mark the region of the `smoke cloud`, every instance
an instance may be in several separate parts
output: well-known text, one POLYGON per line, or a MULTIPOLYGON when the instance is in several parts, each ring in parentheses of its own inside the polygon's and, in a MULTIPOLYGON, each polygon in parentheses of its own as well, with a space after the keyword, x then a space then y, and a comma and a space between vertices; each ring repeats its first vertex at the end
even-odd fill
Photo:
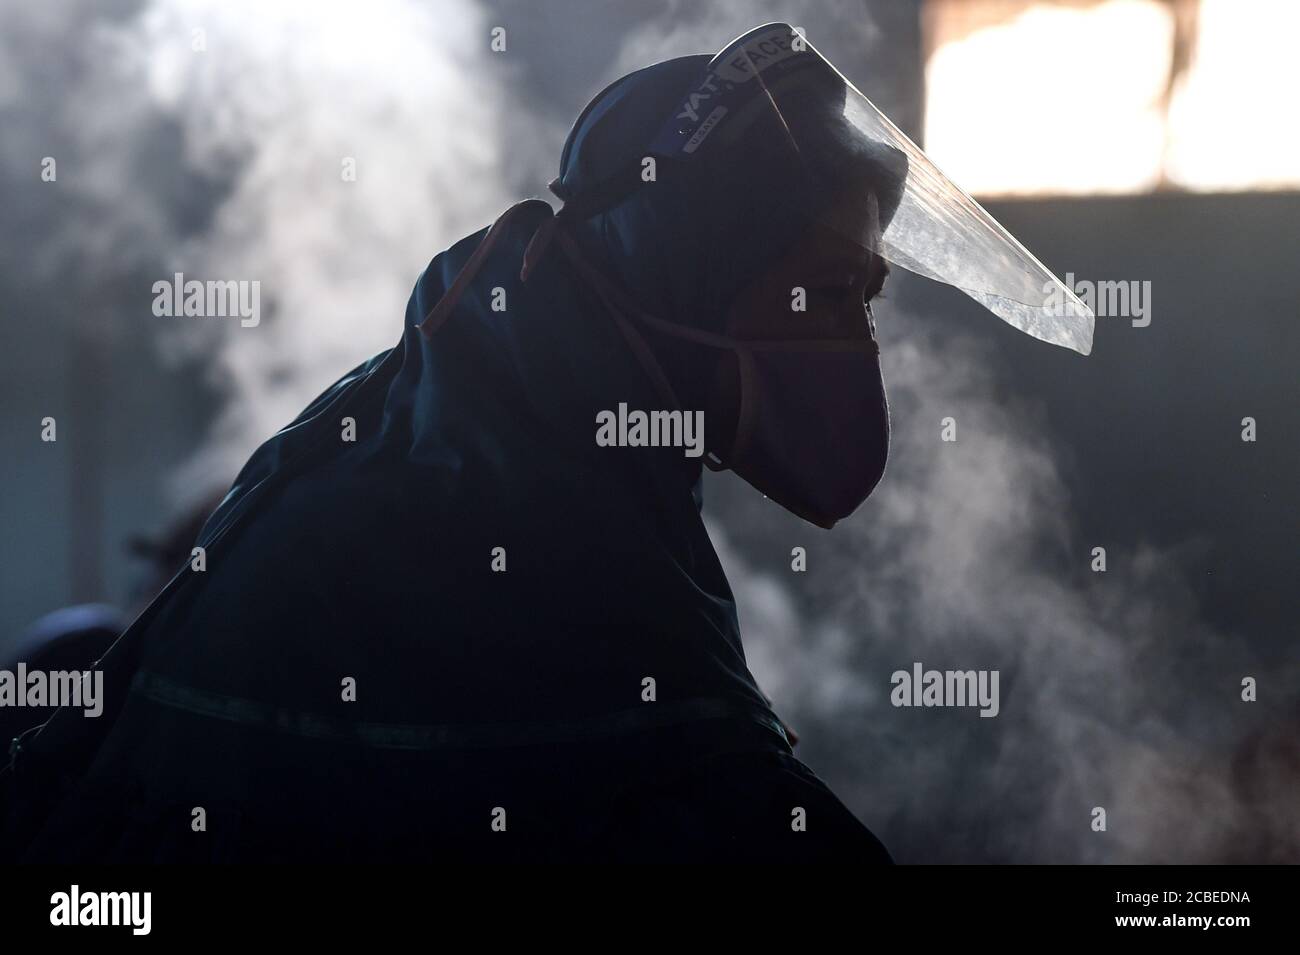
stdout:
MULTIPOLYGON (((1259 670, 1248 649, 1205 626, 1173 556, 1147 549, 1132 555, 1110 553, 1107 573, 1092 573, 1090 549, 1071 528, 1068 492, 1033 409, 996 396, 993 358, 969 340, 938 339, 913 316, 880 310, 882 350, 894 425, 890 469, 861 511, 829 533, 796 523, 738 483, 714 489, 721 515, 712 530, 736 593, 751 668, 780 711, 803 737, 801 757, 823 772, 848 804, 906 861, 1183 862, 1296 856, 1295 813, 1272 795, 1275 831, 1259 827, 1258 795, 1244 796, 1239 787, 1275 785, 1261 778, 1247 783, 1229 762, 1243 735, 1255 731, 1240 700, 1240 677, 1259 670), (996 669, 1001 675, 1001 713, 982 720, 973 709, 893 708, 890 675, 917 661, 932 669, 996 669), (808 571, 792 572, 790 550, 806 547, 808 571), (941 418, 957 420, 957 441, 940 441, 941 418), (1107 831, 1091 830, 1093 807, 1106 809, 1107 831)), ((1289 772, 1283 749, 1254 775, 1289 772)))
POLYGON ((68 216, 52 216, 43 195, 27 211, 37 241, 20 253, 26 272, 38 260, 45 283, 85 279, 88 297, 114 285, 118 323, 156 328, 158 346, 172 362, 196 362, 227 403, 198 457, 178 477, 179 487, 202 486, 205 474, 231 475, 256 444, 294 418, 307 402, 348 369, 399 340, 406 301, 418 272, 439 250, 494 218, 512 197, 503 176, 503 84, 512 83, 519 61, 492 55, 481 9, 468 1, 430 5, 404 0, 380 0, 365 6, 307 2, 263 4, 186 0, 157 0, 146 4, 6 5, 5 56, 0 61, 0 109, 5 109, 9 173, 26 181, 40 154, 54 155, 71 201, 68 216), (254 329, 213 320, 159 319, 151 313, 152 283, 180 272, 188 279, 260 282, 263 319, 254 329))

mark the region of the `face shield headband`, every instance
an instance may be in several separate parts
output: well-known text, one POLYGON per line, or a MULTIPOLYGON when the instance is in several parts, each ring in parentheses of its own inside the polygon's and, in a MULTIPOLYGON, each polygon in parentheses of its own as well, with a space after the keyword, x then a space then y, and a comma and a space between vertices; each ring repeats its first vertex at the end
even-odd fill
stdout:
POLYGON ((741 163, 757 149, 779 159, 783 172, 764 201, 796 203, 809 218, 835 229, 890 264, 959 289, 1006 322, 1038 339, 1089 354, 1095 321, 1092 311, 968 194, 946 177, 932 160, 787 23, 760 26, 734 41, 715 57, 653 139, 648 153, 674 163, 741 163), (881 229, 863 235, 857 208, 867 187, 879 193, 881 229))

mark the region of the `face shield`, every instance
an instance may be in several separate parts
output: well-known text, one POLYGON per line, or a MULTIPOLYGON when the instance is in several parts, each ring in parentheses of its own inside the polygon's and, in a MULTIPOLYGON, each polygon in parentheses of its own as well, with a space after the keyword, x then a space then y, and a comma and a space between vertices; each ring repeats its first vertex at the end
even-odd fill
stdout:
POLYGON ((890 264, 961 290, 1004 321, 1038 339, 1089 354, 1094 326, 1093 312, 969 195, 948 179, 916 145, 788 24, 776 23, 751 30, 716 55, 656 135, 649 152, 671 162, 712 167, 709 176, 726 176, 728 164, 760 162, 776 171, 770 195, 754 195, 754 201, 793 207, 804 219, 829 227, 867 253, 877 254, 890 264))

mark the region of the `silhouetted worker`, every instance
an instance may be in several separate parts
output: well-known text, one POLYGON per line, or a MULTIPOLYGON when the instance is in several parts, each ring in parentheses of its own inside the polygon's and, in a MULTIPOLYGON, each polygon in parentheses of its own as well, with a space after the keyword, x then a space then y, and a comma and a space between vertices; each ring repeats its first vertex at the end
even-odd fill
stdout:
MULTIPOLYGON (((909 194, 923 209, 945 197, 937 170, 912 183, 919 153, 787 25, 755 29, 717 55, 677 58, 626 76, 598 95, 572 128, 554 188, 563 210, 530 199, 433 259, 412 292, 401 343, 344 376, 253 455, 201 535, 207 567, 176 579, 105 660, 107 705, 102 720, 57 717, 23 740, 12 768, 9 852, 31 860, 367 860, 890 861, 880 843, 792 752, 788 736, 746 667, 732 594, 701 520, 701 465, 732 469, 783 507, 824 528, 853 512, 883 475, 889 421, 868 302, 885 281, 889 224, 909 194)), ((901 262, 942 279, 958 255, 928 240, 901 262)))

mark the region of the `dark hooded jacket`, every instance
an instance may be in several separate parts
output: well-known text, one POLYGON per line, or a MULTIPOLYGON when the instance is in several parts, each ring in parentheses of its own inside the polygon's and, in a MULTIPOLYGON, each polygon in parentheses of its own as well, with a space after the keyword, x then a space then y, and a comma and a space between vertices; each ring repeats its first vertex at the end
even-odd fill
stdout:
MULTIPOLYGON (((253 455, 200 535, 207 568, 182 570, 105 657, 106 714, 96 721, 66 710, 22 740, 4 788, 9 820, 5 854, 35 860, 402 860, 609 857, 636 795, 716 761, 754 754, 804 786, 814 777, 792 758, 785 732, 746 667, 732 594, 701 520, 700 461, 677 448, 607 448, 594 442, 598 411, 661 406, 661 401, 609 316, 562 255, 550 250, 524 284, 518 276, 526 245, 549 215, 539 202, 512 218, 448 320, 430 340, 417 329, 485 235, 473 234, 434 258, 415 284, 398 344, 342 377, 253 455)), ((658 315, 706 324, 745 276, 692 221, 722 223, 756 236, 762 210, 736 208, 736 197, 680 189, 665 206, 635 191, 571 228, 591 257, 658 315)), ((622 121, 661 114, 706 58, 687 58, 624 78, 622 121)), ((683 348, 676 377, 691 408, 717 354, 683 348)), ((566 151, 562 181, 583 163, 620 164, 583 140, 581 120, 566 151)), ((771 824, 788 832, 788 807, 773 808, 771 824)), ((762 242, 734 244, 749 256, 762 242)))

